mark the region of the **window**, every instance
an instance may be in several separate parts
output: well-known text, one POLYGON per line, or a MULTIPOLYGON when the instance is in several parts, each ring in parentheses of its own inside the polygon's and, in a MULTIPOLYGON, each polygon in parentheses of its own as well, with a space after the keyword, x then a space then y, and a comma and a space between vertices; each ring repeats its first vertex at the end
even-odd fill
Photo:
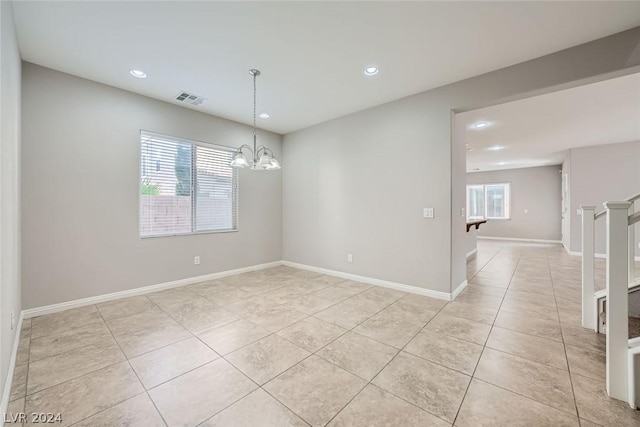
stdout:
POLYGON ((488 219, 510 219, 510 183, 501 183, 499 184, 473 185, 467 185, 467 221, 472 221, 488 219))
POLYGON ((139 229, 141 237, 146 237, 209 232, 236 231, 238 226, 237 193, 237 169, 228 166, 234 154, 234 149, 165 136, 143 131, 141 135, 139 229))

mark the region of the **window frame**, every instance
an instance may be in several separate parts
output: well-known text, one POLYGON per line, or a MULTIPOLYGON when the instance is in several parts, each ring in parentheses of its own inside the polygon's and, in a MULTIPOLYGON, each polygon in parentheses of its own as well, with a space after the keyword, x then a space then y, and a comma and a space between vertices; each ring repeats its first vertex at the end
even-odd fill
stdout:
POLYGON ((493 183, 473 184, 466 184, 466 207, 467 211, 466 218, 466 222, 490 220, 511 220, 511 182, 497 182, 493 183), (506 187, 505 195, 506 194, 504 205, 505 205, 505 211, 506 215, 503 217, 489 217, 488 214, 487 189, 488 186, 502 186, 506 187), (470 209, 469 208, 469 189, 474 186, 475 188, 482 187, 483 200, 484 204, 483 218, 474 217, 472 220, 469 216, 470 209))
POLYGON ((468 184, 466 187, 466 222, 482 220, 486 219, 486 197, 485 188, 484 184, 468 184), (469 215, 471 211, 470 207, 469 192, 470 188, 482 188, 483 213, 482 217, 475 217, 471 218, 469 215))
POLYGON ((190 188, 191 198, 191 227, 192 231, 188 232, 169 233, 146 235, 141 235, 141 226, 140 215, 142 200, 140 189, 143 183, 142 170, 142 148, 143 136, 145 135, 172 142, 185 144, 189 144, 193 147, 200 146, 204 148, 225 151, 235 153, 238 149, 233 147, 169 135, 141 129, 139 133, 138 144, 138 222, 138 235, 140 239, 149 239, 166 237, 226 233, 240 232, 239 198, 239 173, 238 168, 232 168, 232 194, 235 194, 235 200, 232 199, 232 204, 235 202, 236 215, 234 228, 222 230, 196 230, 196 209, 197 195, 194 195, 194 189, 197 185, 197 168, 193 169, 197 162, 197 148, 195 155, 192 155, 191 162, 191 184, 190 188))

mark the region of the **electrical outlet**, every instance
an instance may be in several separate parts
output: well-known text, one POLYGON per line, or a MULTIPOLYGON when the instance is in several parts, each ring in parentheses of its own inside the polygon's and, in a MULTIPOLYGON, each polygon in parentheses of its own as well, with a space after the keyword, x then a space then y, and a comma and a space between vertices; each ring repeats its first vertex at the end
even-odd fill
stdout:
POLYGON ((195 256, 194 259, 194 265, 200 265, 200 256, 195 256))
POLYGON ((15 312, 13 309, 11 312, 11 329, 12 331, 15 327, 15 312))
POLYGON ((423 214, 424 218, 434 218, 434 208, 424 208, 423 210, 423 214))
POLYGON ((354 262, 353 261, 353 256, 352 254, 348 254, 347 258, 347 262, 350 263, 354 262))

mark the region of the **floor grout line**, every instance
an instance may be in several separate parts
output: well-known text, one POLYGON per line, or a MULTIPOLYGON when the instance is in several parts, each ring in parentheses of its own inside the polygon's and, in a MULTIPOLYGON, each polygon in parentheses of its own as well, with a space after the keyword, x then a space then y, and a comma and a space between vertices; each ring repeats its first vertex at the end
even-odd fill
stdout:
MULTIPOLYGON (((151 402, 160 417, 166 426, 168 426, 167 422, 154 401, 151 397, 147 389, 137 373, 131 364, 130 360, 122 348, 120 344, 117 340, 111 329, 104 318, 104 317, 96 305, 96 309, 104 322, 112 337, 118 346, 132 372, 133 372, 147 397, 151 402)), ((112 408, 117 405, 117 404, 103 410, 105 411, 112 408)), ((93 414, 85 418, 86 419, 97 414, 93 414)), ((123 400, 123 402, 130 399, 131 398, 123 400)))
MULTIPOLYGON (((580 419, 580 411, 579 411, 572 377, 571 372, 571 366, 569 362, 569 358, 567 353, 566 344, 564 339, 564 335, 562 335, 563 341, 562 343, 564 351, 565 358, 567 365, 569 381, 571 388, 574 405, 579 426, 581 426, 582 422, 580 419)), ((552 290, 555 302, 557 307, 557 300, 555 294, 555 288, 552 274, 552 290)), ((558 313, 558 319, 561 325, 562 324, 559 311, 558 313)), ((548 254, 547 256, 547 263, 549 264, 548 254)))
MULTIPOLYGON (((390 391, 377 386, 373 382, 387 366, 389 366, 404 349, 442 310, 448 303, 448 302, 444 304, 428 322, 413 335, 411 339, 400 349, 396 353, 362 388, 358 393, 357 393, 343 406, 336 413, 325 425, 330 423, 334 419, 363 391, 367 386, 372 385, 379 388, 388 393, 416 407, 421 410, 426 412, 441 419, 442 418, 425 410, 425 409, 418 406, 395 394, 390 391)), ((396 303, 394 302, 390 306, 396 303)), ((447 422, 449 421, 442 419, 447 422)), ((355 329, 355 327, 351 330, 355 329)))
MULTIPOLYGON (((471 375, 471 378, 456 412, 452 425, 455 425, 458 417, 463 406, 468 392, 475 377, 476 372, 486 348, 487 343, 490 337, 493 330, 494 325, 503 303, 506 297, 507 293, 510 283, 514 276, 518 265, 520 261, 521 255, 520 255, 517 262, 508 284, 499 306, 496 312, 496 315, 490 329, 480 354, 476 363, 473 371, 471 375)), ((491 259, 485 266, 489 264, 503 249, 502 247, 491 259)))

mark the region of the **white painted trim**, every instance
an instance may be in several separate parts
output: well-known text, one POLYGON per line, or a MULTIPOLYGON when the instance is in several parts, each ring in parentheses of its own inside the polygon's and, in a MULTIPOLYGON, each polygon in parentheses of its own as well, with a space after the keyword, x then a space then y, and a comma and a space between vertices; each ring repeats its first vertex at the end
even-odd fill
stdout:
MULTIPOLYGON (((575 256, 582 256, 582 252, 577 252, 569 251, 567 248, 567 251, 570 255, 575 256)), ((594 255, 596 259, 597 258, 606 259, 607 254, 601 254, 597 253, 594 255)), ((640 261, 640 256, 636 256, 635 259, 635 261, 640 261)))
POLYGON ((477 253, 478 251, 478 249, 476 248, 472 250, 467 253, 466 256, 467 259, 471 257, 477 253))
POLYGON ((452 292, 450 301, 456 300, 454 299, 468 286, 468 282, 469 281, 465 280, 452 292))
POLYGON ((546 243, 551 243, 562 244, 562 240, 554 240, 534 239, 520 238, 500 237, 477 236, 477 239, 488 240, 511 241, 525 242, 546 243))
MULTIPOLYGON (((578 252, 568 251, 569 254, 573 256, 577 256, 581 257, 582 256, 582 252, 578 252)), ((604 259, 606 258, 606 254, 603 254, 595 253, 594 256, 596 258, 604 259)))
POLYGON ((628 352, 628 369, 627 373, 628 377, 627 381, 628 391, 628 403, 632 409, 637 409, 637 395, 639 386, 638 382, 639 380, 636 374, 636 367, 638 364, 636 359, 640 354, 640 347, 632 344, 630 339, 630 344, 628 352))
POLYGON ((282 261, 282 265, 329 275, 342 278, 361 282, 402 291, 444 300, 451 301, 451 294, 449 293, 392 282, 379 279, 343 272, 287 261, 282 261))
POLYGON ((16 333, 15 333, 12 351, 6 378, 3 390, 2 399, 0 403, 0 413, 3 418, 5 413, 6 414, 9 402, 11 392, 12 382, 14 374, 18 348, 20 342, 20 338, 23 320, 23 313, 21 312, 19 316, 16 328, 16 333))
POLYGON ((198 276, 133 289, 90 297, 56 304, 24 310, 22 312, 23 318, 29 318, 62 311, 70 309, 109 301, 117 299, 150 293, 158 291, 187 285, 243 273, 282 265, 281 261, 262 264, 198 276))

